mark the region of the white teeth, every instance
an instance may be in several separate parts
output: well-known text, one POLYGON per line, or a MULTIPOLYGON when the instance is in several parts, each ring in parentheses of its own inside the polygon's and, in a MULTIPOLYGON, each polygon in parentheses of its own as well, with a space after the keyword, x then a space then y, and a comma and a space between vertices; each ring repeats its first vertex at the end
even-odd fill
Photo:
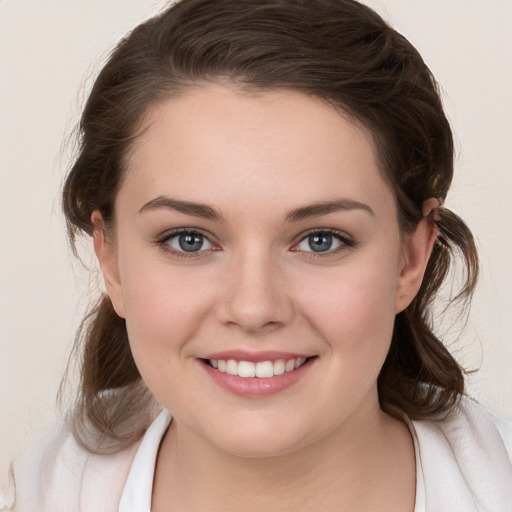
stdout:
POLYGON ((284 373, 285 373, 285 366, 286 362, 283 360, 277 360, 279 361, 275 361, 273 365, 273 374, 276 375, 280 375, 284 373))
POLYGON ((242 377, 255 377, 256 375, 256 366, 254 363, 245 361, 240 361, 238 364, 238 375, 242 377))
POLYGON ((304 358, 299 358, 295 360, 295 364, 294 365, 295 369, 299 368, 301 366, 305 363, 306 359, 304 358))
POLYGON ((285 365, 285 371, 288 372, 293 371, 295 368, 295 360, 293 359, 289 360, 288 360, 285 365))
POLYGON ((266 361, 264 362, 258 362, 256 365, 256 376, 260 378, 268 378, 273 376, 274 375, 273 370, 273 363, 270 361, 266 361))
POLYGON ((231 375, 238 375, 238 362, 234 360, 228 360, 227 362, 226 369, 226 373, 230 374, 231 375))
POLYGON ((220 360, 213 359, 209 360, 211 366, 221 372, 246 378, 249 377, 268 378, 295 370, 305 363, 306 358, 295 358, 297 359, 284 360, 282 359, 274 361, 266 361, 255 363, 247 361, 237 361, 232 359, 228 360, 220 360))

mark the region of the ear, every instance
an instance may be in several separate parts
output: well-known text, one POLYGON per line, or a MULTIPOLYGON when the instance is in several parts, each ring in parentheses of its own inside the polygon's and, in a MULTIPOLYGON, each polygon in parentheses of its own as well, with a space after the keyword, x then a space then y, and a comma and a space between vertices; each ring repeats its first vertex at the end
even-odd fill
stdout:
POLYGON ((118 269, 116 247, 112 240, 107 236, 105 222, 100 212, 96 210, 92 213, 91 218, 94 228, 93 232, 94 244, 94 250, 100 264, 106 288, 115 310, 120 317, 125 318, 124 301, 122 291, 122 287, 118 269))
POLYGON ((434 199, 430 199, 425 202, 423 210, 424 216, 420 221, 414 231, 405 235, 402 248, 403 255, 400 266, 396 293, 395 298, 395 314, 404 310, 412 301, 418 292, 420 288, 428 261, 430 257, 438 232, 436 221, 438 217, 438 211, 439 203, 434 199), (434 205, 432 201, 436 201, 434 205))

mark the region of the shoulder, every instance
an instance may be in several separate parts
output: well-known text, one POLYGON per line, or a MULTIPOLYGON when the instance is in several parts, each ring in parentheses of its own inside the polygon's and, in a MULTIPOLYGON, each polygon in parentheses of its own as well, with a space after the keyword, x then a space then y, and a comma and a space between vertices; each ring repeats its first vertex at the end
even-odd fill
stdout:
POLYGON ((423 472, 427 501, 432 510, 470 511, 489 510, 512 510, 512 423, 507 420, 493 416, 476 402, 464 397, 455 411, 446 419, 435 421, 412 421, 417 439, 421 467, 423 472))
POLYGON ((103 455, 91 454, 79 445, 72 434, 67 423, 61 421, 43 433, 29 452, 14 463, 14 473, 16 492, 16 502, 14 510, 18 512, 70 512, 81 511, 108 512, 116 510, 131 463, 137 448, 137 444, 113 454, 103 455))

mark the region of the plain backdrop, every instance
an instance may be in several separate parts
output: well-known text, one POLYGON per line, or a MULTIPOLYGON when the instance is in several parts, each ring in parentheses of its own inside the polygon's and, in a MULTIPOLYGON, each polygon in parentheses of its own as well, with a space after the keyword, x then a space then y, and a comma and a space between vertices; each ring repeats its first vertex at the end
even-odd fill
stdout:
MULTIPOLYGON (((67 245, 59 201, 60 187, 74 147, 65 143, 75 125, 91 82, 109 51, 130 28, 160 10, 166 1, 126 0, 119 2, 100 0, 0 0, 0 484, 4 483, 9 460, 29 443, 35 434, 56 416, 56 394, 66 365, 75 330, 86 305, 91 281, 88 272, 73 260, 67 245)), ((455 133, 457 147, 456 178, 446 204, 466 220, 476 235, 482 261, 482 277, 465 330, 450 317, 443 325, 447 342, 465 367, 480 370, 469 378, 469 392, 492 411, 512 418, 512 228, 511 224, 512 160, 512 139, 510 127, 512 116, 512 0, 367 0, 416 46, 442 85, 445 105, 455 133)))

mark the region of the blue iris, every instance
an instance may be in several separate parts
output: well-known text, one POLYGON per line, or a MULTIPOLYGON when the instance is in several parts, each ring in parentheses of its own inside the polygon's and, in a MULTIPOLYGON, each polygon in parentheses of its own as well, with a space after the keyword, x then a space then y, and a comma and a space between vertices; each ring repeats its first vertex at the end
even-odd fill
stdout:
POLYGON ((186 252, 195 252, 201 250, 204 244, 204 236, 197 234, 181 234, 178 238, 178 242, 181 249, 186 252))
POLYGON ((308 244, 312 251, 317 252, 323 252, 327 251, 331 249, 333 244, 333 236, 328 234, 313 234, 308 237, 308 244))

